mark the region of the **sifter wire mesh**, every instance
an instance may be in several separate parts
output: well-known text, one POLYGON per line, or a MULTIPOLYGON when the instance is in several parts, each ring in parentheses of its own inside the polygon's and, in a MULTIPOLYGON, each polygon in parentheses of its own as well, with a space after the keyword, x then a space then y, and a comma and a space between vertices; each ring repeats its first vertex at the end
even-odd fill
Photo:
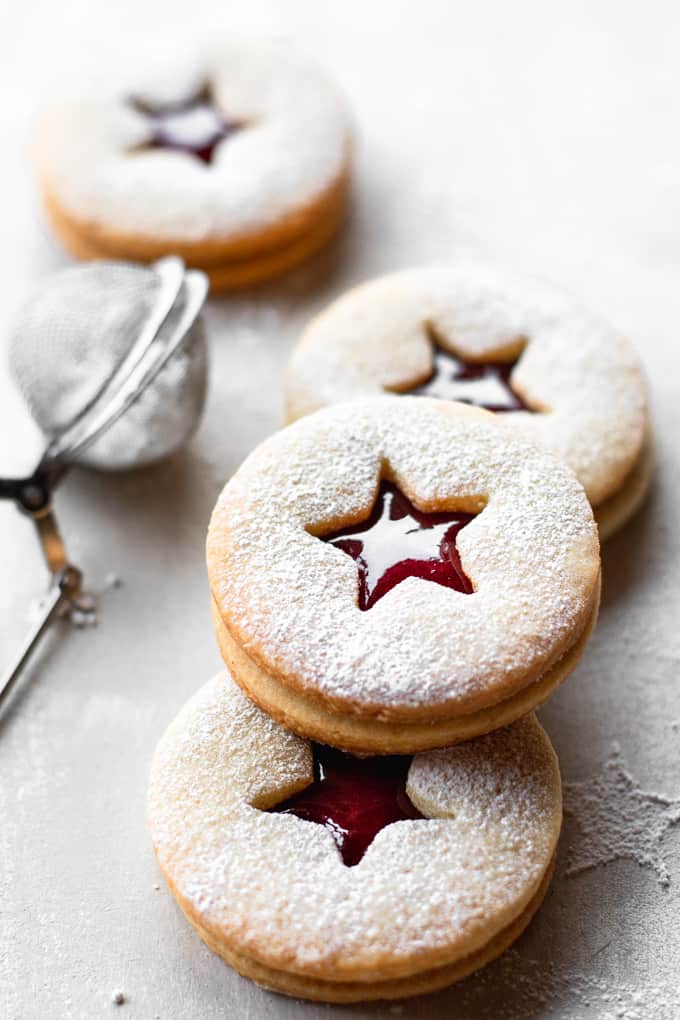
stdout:
MULTIPOLYGON (((48 439, 62 430, 100 397, 104 388, 138 336, 154 306, 160 284, 158 277, 152 268, 113 262, 97 262, 66 269, 45 280, 22 310, 9 337, 9 363, 13 375, 36 422, 48 439)), ((204 404, 207 365, 205 337, 199 317, 172 359, 120 420, 79 457, 80 462, 108 470, 142 465, 157 460, 181 446, 195 429, 204 404)), ((182 290, 161 332, 171 332, 185 304, 182 290)))

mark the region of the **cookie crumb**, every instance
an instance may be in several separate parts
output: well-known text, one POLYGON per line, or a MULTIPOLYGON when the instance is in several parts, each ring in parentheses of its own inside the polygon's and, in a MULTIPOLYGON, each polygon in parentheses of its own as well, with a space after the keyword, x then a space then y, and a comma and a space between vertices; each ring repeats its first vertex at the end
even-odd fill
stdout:
POLYGON ((115 989, 112 994, 112 1003, 116 1005, 123 1005, 126 1001, 126 996, 124 992, 119 989, 115 989))

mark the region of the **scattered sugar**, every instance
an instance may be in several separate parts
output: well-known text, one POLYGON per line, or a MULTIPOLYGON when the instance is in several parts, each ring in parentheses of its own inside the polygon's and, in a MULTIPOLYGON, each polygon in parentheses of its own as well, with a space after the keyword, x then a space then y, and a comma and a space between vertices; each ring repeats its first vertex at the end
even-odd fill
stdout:
POLYGON ((680 822, 680 797, 672 799, 658 793, 644 791, 629 772, 618 744, 614 744, 601 772, 585 781, 564 784, 565 810, 575 817, 579 831, 578 837, 569 848, 566 875, 573 875, 618 859, 629 859, 654 871, 661 886, 669 886, 671 879, 668 863, 663 853, 663 841, 670 830, 680 822))
POLYGON ((98 622, 97 609, 97 602, 95 598, 91 593, 85 592, 81 592, 77 597, 64 604, 60 613, 60 617, 69 621, 75 628, 80 629, 96 626, 98 622))
POLYGON ((510 949, 497 961, 458 987, 461 1015, 477 1016, 482 1020, 524 1020, 549 1006, 557 1007, 560 1016, 573 1020, 675 1020, 680 1014, 680 994, 677 987, 649 984, 639 986, 620 980, 613 981, 587 972, 558 967, 545 960, 526 959, 518 949, 510 949), (492 1011, 485 1005, 493 1000, 492 1011))

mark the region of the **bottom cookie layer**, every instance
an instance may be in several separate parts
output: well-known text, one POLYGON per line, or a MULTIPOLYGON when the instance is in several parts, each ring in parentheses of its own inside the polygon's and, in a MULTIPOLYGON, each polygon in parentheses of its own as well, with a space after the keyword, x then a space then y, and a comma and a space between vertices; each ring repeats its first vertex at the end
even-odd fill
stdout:
MULTIPOLYGON (((200 258, 186 258, 189 267, 201 269, 208 275, 212 292, 242 289, 287 272, 315 254, 326 245, 339 230, 344 218, 346 209, 346 194, 344 190, 333 196, 324 213, 312 227, 282 246, 241 260, 231 260, 222 264, 203 263, 200 258)), ((52 225, 61 242, 72 255, 81 260, 112 259, 124 259, 134 257, 124 249, 95 242, 73 221, 69 219, 55 202, 46 197, 45 204, 52 225)), ((160 254, 156 250, 145 255, 135 252, 134 259, 146 262, 153 262, 160 254)), ((170 244, 166 254, 175 254, 170 244)))
POLYGON ((584 650, 597 619, 601 586, 599 581, 593 608, 586 627, 578 640, 559 661, 539 679, 513 696, 485 709, 455 718, 421 722, 392 722, 340 713, 298 692, 266 672, 253 661, 234 640, 221 618, 213 600, 212 606, 213 618, 220 651, 234 678, 250 698, 261 708, 276 720, 299 735, 358 754, 388 754, 413 753, 449 745, 468 740, 507 725, 541 705, 574 669, 584 650))
POLYGON ((649 436, 637 461, 627 476, 621 488, 593 510, 598 525, 600 540, 604 541, 625 524, 640 507, 648 491, 654 468, 653 441, 649 436))
POLYGON ((414 997, 442 989, 463 979, 500 956, 523 933, 545 898, 554 871, 555 861, 554 856, 536 892, 523 912, 484 946, 470 955, 446 965, 403 978, 383 981, 357 982, 334 982, 305 977, 299 974, 274 969, 222 945, 187 913, 186 916, 208 947, 242 975, 270 990, 295 997, 324 1002, 345 1003, 414 997))

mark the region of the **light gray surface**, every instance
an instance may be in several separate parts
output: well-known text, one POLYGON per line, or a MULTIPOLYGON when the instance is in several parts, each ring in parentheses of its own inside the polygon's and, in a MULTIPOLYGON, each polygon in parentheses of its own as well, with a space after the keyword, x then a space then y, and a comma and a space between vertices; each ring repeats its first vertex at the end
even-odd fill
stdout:
MULTIPOLYGON (((617 741, 631 773, 645 788, 680 797, 680 720, 677 574, 680 454, 678 323, 680 319, 680 137, 678 132, 680 13, 675 3, 314 3, 227 5, 193 0, 189 30, 250 30, 287 35, 333 68, 353 104, 359 129, 357 198, 344 239, 313 266, 247 297, 213 301, 209 309, 213 379, 204 424, 188 452, 147 473, 110 477, 74 472, 58 495, 57 508, 69 550, 96 590, 113 571, 124 583, 102 594, 99 628, 75 633, 63 626, 46 641, 0 725, 0 1016, 28 1020, 117 1016, 138 1019, 406 1017, 676 1020, 680 953, 680 837, 671 823, 648 832, 653 854, 667 861, 671 882, 663 888, 652 865, 619 860, 572 877, 564 874, 581 839, 577 817, 568 817, 556 879, 535 923, 510 954, 475 978, 441 995, 400 1005, 349 1009, 304 1005, 265 993, 235 975, 200 943, 161 882, 146 836, 144 814, 146 776, 155 741, 187 697, 219 667, 208 611, 202 546, 209 513, 221 485, 248 451, 279 423, 281 371, 291 344, 309 315, 350 284, 395 267, 487 253, 564 284, 625 330, 641 350, 651 381, 659 450, 658 479, 646 511, 604 551, 604 595, 600 626, 578 670, 542 713, 569 783, 597 776, 617 741), (110 1000, 119 987, 128 1001, 118 1008, 110 1000)), ((27 146, 29 116, 44 90, 101 59, 121 59, 126 46, 141 48, 147 32, 181 31, 187 5, 179 3, 33 3, 3 6, 0 47, 3 171, 0 205, 1 330, 23 290, 66 261, 46 231, 32 191, 27 146)), ((0 506, 0 661, 6 660, 43 585, 42 565, 30 525, 9 506, 0 506)), ((602 817, 618 818, 644 799, 623 784, 621 795, 601 798, 602 817)), ((1 432, 12 447, 17 427, 0 390, 1 432)), ((577 815, 584 791, 571 794, 577 815)))

